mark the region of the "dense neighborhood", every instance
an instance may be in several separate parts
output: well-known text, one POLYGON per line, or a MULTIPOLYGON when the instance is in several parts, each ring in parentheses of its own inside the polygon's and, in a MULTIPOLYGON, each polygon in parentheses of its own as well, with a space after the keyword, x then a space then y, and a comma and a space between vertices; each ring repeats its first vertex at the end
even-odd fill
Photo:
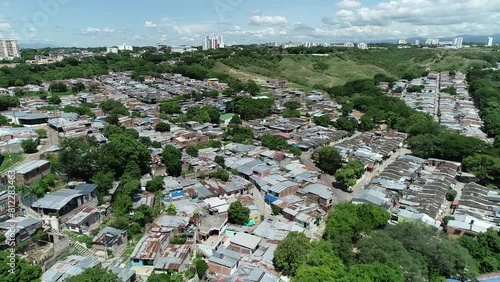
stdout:
MULTIPOLYGON (((358 229, 354 232, 371 232, 380 226, 396 226, 411 223, 449 238, 479 238, 486 232, 499 231, 498 167, 490 164, 497 158, 491 153, 499 138, 484 129, 481 110, 466 74, 450 70, 429 72, 409 79, 390 79, 384 75, 374 79, 356 81, 341 88, 303 88, 281 78, 262 81, 230 82, 217 78, 198 79, 182 73, 166 72, 155 75, 139 75, 134 71, 114 71, 89 78, 58 79, 0 89, 3 125, 0 129, 0 150, 2 155, 0 205, 0 233, 12 242, 21 258, 41 268, 41 282, 68 281, 93 269, 106 269, 124 282, 145 281, 229 281, 261 282, 307 281, 307 269, 283 259, 284 248, 291 241, 303 240, 315 250, 338 231, 333 221, 345 211, 371 209, 367 214, 374 217, 373 226, 358 229), (446 133, 467 145, 446 150, 447 142, 425 143, 432 141, 427 135, 446 139, 446 133), (390 101, 392 109, 380 110, 385 101, 390 101), (15 186, 15 197, 7 191, 10 186, 15 186), (18 99, 18 103, 9 104, 9 99, 18 99)), ((39 57, 29 63, 34 65, 79 60, 94 56, 93 52, 72 50, 39 57)), ((358 246, 363 250, 362 235, 352 235, 349 254, 358 246)), ((433 274, 459 279, 456 269, 446 271, 436 268, 433 274)), ((480 273, 499 271, 499 267, 480 265, 480 273)), ((407 271, 401 281, 417 281, 407 271)), ((464 280, 475 271, 462 269, 464 280)), ((340 265, 349 259, 337 253, 340 265)), ((135 57, 145 56, 145 51, 131 53, 135 57)), ((107 49, 107 55, 124 51, 107 49)), ((347 271, 354 278, 356 267, 347 271)))

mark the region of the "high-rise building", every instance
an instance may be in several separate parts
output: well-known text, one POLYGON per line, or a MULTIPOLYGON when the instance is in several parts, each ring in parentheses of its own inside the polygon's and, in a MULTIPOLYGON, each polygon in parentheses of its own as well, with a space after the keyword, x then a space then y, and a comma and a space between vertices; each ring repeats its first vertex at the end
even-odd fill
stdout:
POLYGON ((365 43, 358 43, 357 46, 358 49, 362 49, 363 50, 368 49, 368 45, 365 43))
POLYGON ((133 46, 125 44, 124 42, 122 45, 119 45, 117 46, 118 50, 123 51, 133 51, 133 46))
POLYGON ((346 42, 345 44, 344 42, 344 47, 348 47, 349 48, 354 47, 354 44, 351 42, 346 42))
POLYGON ((0 60, 10 60, 21 57, 20 56, 20 50, 18 45, 17 40, 0 40, 0 60))
POLYGON ((398 45, 406 45, 407 44, 407 40, 403 38, 402 38, 398 40, 398 45))
POLYGON ((215 49, 224 48, 225 46, 224 42, 223 41, 222 36, 207 36, 202 39, 202 49, 204 50, 215 49))
POLYGON ((455 38, 453 42, 453 46, 458 49, 463 48, 463 39, 462 37, 459 37, 455 38))
POLYGON ((492 46, 493 44, 493 37, 488 37, 487 47, 488 46, 492 46))
POLYGON ((417 40, 414 40, 412 43, 413 46, 420 46, 420 42, 417 38, 417 40))

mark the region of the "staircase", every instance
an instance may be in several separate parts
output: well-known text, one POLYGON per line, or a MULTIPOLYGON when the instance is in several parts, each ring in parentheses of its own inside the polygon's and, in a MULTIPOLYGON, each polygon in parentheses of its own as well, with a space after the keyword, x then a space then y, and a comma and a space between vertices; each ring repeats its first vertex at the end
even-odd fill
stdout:
POLYGON ((35 211, 31 208, 21 203, 20 204, 20 205, 22 209, 24 215, 30 218, 38 219, 41 220, 41 217, 39 213, 35 211))

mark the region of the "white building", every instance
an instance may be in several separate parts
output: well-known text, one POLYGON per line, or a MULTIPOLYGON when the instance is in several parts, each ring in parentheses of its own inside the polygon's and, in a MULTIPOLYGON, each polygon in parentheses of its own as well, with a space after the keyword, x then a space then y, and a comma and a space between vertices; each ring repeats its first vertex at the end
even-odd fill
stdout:
POLYGON ((119 49, 116 47, 107 47, 106 49, 106 53, 115 53, 115 54, 119 52, 119 49))
POLYGON ((346 47, 351 48, 355 46, 352 42, 346 42, 345 44, 344 42, 344 47, 346 47))
POLYGON ((357 46, 358 49, 360 49, 364 50, 368 49, 368 45, 365 43, 358 43, 357 46))
POLYGON ((122 45, 118 45, 118 47, 117 47, 119 51, 133 51, 133 46, 125 44, 124 42, 122 45))
POLYGON ((420 46, 420 41, 418 40, 414 40, 412 43, 413 46, 420 46))
POLYGON ((207 36, 202 39, 202 49, 204 50, 215 49, 224 48, 225 46, 223 41, 222 36, 207 36))
POLYGON ((171 52, 174 53, 179 53, 192 52, 197 51, 197 49, 190 46, 179 46, 177 47, 171 47, 171 52))
POLYGON ((403 38, 402 38, 398 40, 398 45, 406 45, 407 44, 407 40, 403 38))
POLYGON ((454 39, 453 46, 458 49, 463 48, 463 39, 462 37, 458 37, 454 39))
POLYGON ((18 45, 17 40, 0 40, 0 60, 10 60, 21 57, 20 50, 18 45))
POLYGON ((427 39, 425 44, 428 45, 439 45, 439 39, 433 38, 429 38, 427 39))
POLYGON ((493 46, 493 37, 488 37, 487 47, 488 46, 493 46))

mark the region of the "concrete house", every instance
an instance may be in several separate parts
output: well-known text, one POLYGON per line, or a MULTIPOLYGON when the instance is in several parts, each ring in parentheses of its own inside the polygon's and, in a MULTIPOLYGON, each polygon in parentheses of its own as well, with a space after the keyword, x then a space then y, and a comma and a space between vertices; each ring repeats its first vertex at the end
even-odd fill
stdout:
POLYGON ((262 238, 249 234, 242 232, 238 232, 235 236, 231 238, 231 241, 228 249, 237 252, 244 254, 252 254, 256 251, 260 244, 262 240, 262 238))

